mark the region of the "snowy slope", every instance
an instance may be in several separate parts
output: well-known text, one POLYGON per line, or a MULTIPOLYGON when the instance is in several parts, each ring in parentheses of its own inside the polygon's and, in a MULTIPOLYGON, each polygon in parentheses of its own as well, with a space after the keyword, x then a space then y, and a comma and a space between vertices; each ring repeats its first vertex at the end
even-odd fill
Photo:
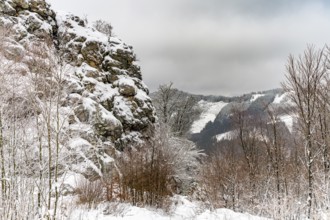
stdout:
POLYGON ((233 137, 234 134, 235 136, 234 131, 229 131, 221 134, 219 134, 215 136, 216 140, 220 142, 220 141, 225 140, 231 140, 233 137))
POLYGON ((163 211, 152 209, 135 207, 128 204, 110 204, 108 209, 112 212, 108 214, 103 214, 105 208, 101 208, 97 210, 88 211, 84 210, 76 210, 72 212, 70 219, 73 220, 112 220, 116 219, 129 220, 183 220, 187 219, 206 220, 266 220, 266 218, 262 218, 245 213, 238 213, 228 209, 218 209, 211 211, 207 209, 202 208, 198 202, 192 202, 181 196, 177 196, 177 200, 178 205, 170 210, 169 213, 164 213, 163 211))
POLYGON ((265 96, 265 94, 256 94, 252 95, 252 96, 250 100, 250 102, 254 102, 255 101, 259 98, 265 96))
POLYGON ((275 104, 279 104, 284 101, 284 100, 287 95, 288 94, 284 93, 280 95, 278 94, 276 95, 274 100, 273 103, 275 104))
POLYGON ((221 110, 224 107, 229 103, 221 102, 223 101, 217 102, 210 102, 203 100, 202 100, 198 102, 198 106, 202 109, 202 112, 198 120, 197 120, 192 124, 191 129, 190 128, 191 133, 197 133, 201 132, 208 122, 213 122, 218 114, 221 110))
POLYGON ((292 116, 288 115, 281 115, 279 118, 281 121, 285 123, 285 124, 291 133, 293 131, 293 127, 294 119, 292 116))
MULTIPOLYGON (((288 98, 289 94, 288 93, 284 93, 282 94, 278 94, 276 95, 272 104, 275 108, 278 107, 286 108, 287 107, 294 106, 294 103, 288 98)), ((293 130, 294 119, 295 117, 286 112, 285 112, 278 116, 280 121, 284 122, 290 132, 294 131, 293 130)))

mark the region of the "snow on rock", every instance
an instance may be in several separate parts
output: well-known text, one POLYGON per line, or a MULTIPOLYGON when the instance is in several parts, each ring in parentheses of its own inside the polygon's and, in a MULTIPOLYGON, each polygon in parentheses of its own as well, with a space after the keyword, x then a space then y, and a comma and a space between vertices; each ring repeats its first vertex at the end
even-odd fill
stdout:
POLYGON ((28 87, 31 82, 28 75, 35 71, 34 65, 29 65, 33 61, 34 55, 30 48, 41 48, 42 43, 48 43, 45 49, 55 60, 58 53, 64 63, 60 69, 63 76, 63 91, 61 91, 61 100, 60 107, 67 110, 61 116, 67 120, 63 129, 63 136, 68 137, 66 141, 69 153, 74 153, 77 161, 86 164, 82 165, 77 163, 75 167, 90 167, 98 172, 99 168, 93 163, 101 159, 107 164, 113 162, 112 155, 115 150, 122 150, 126 147, 140 144, 151 136, 156 116, 149 94, 149 90, 143 82, 141 72, 133 48, 115 36, 108 36, 98 31, 83 19, 72 14, 54 12, 45 0, 1 0, 0 5, 0 30, 10 30, 4 33, 4 38, 0 43, 5 48, 0 53, 0 62, 8 64, 21 60, 21 64, 15 64, 16 68, 13 74, 4 77, 17 83, 16 95, 19 100, 27 100, 28 89, 22 87, 28 87))
POLYGON ((199 119, 198 119, 192 124, 191 129, 190 128, 191 133, 197 133, 201 132, 208 122, 213 122, 218 114, 221 110, 224 107, 229 103, 221 102, 223 101, 217 102, 210 102, 202 100, 200 101, 199 101, 198 105, 202 110, 202 112, 199 119))
POLYGON ((81 122, 95 124, 97 134, 108 140, 112 141, 117 148, 121 148, 126 144, 129 136, 135 137, 131 142, 136 142, 136 137, 143 139, 148 129, 153 126, 155 119, 154 109, 148 96, 149 91, 142 81, 141 76, 140 68, 137 64, 135 56, 132 47, 128 46, 119 39, 115 37, 109 37, 97 31, 92 27, 88 26, 82 18, 69 14, 58 14, 56 18, 57 19, 59 35, 63 37, 59 41, 67 51, 66 55, 70 64, 76 68, 75 73, 76 79, 70 81, 71 87, 76 88, 81 86, 83 90, 78 92, 83 101, 78 102, 75 107, 77 116, 81 122), (81 104, 86 102, 94 104, 81 106, 81 104), (107 126, 110 124, 114 126, 107 126))

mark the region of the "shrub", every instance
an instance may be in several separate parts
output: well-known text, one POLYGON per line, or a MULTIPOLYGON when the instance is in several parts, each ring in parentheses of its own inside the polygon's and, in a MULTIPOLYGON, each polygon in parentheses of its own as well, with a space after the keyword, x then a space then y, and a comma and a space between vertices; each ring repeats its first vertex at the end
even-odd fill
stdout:
POLYGON ((198 158, 202 155, 192 142, 180 138, 172 137, 167 128, 159 128, 154 140, 139 147, 128 149, 122 153, 121 157, 117 161, 117 165, 119 172, 118 178, 119 182, 118 184, 119 188, 121 201, 127 201, 134 205, 138 205, 142 206, 147 205, 163 208, 168 205, 167 199, 175 193, 187 192, 199 163, 198 158))
POLYGON ((113 28, 111 24, 105 21, 101 20, 96 20, 98 21, 95 21, 93 25, 96 30, 104 34, 110 38, 112 35, 112 30, 113 28))
POLYGON ((75 192, 78 194, 78 203, 81 204, 87 204, 88 208, 92 208, 99 203, 104 200, 104 187, 101 181, 99 180, 93 181, 93 182, 88 180, 84 178, 80 178, 76 184, 75 192))
POLYGON ((169 185, 170 178, 173 174, 173 167, 166 160, 164 153, 162 150, 154 146, 150 150, 147 145, 135 150, 131 150, 125 151, 118 163, 121 173, 120 192, 121 190, 122 199, 129 202, 134 205, 141 205, 139 206, 147 205, 159 207, 163 207, 163 202, 165 198, 172 195, 169 185))

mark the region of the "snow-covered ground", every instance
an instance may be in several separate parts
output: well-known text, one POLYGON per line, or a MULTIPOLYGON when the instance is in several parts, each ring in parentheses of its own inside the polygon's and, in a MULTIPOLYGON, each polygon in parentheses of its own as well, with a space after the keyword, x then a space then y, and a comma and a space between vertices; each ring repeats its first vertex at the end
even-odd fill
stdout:
POLYGON ((265 96, 265 94, 256 94, 252 95, 252 96, 250 100, 250 102, 254 102, 255 101, 259 98, 265 96))
POLYGON ((191 127, 190 131, 192 132, 190 133, 200 133, 206 125, 209 122, 213 122, 218 114, 225 105, 229 104, 221 101, 219 102, 209 102, 202 100, 200 101, 199 101, 198 105, 202 110, 202 112, 199 119, 195 121, 194 122, 191 127))
POLYGON ((278 94, 276 95, 274 100, 273 103, 275 104, 279 104, 286 98, 287 94, 288 93, 284 93, 280 95, 278 94))
POLYGON ((235 134, 234 133, 233 131, 229 131, 221 134, 216 135, 215 137, 218 142, 222 141, 223 140, 231 140, 235 134))
POLYGON ((132 206, 128 204, 119 203, 115 204, 115 203, 104 206, 98 209, 89 211, 82 209, 77 209, 73 211, 70 217, 71 220, 111 220, 115 219, 128 220, 186 220, 190 219, 203 220, 266 220, 266 218, 262 218, 245 213, 238 213, 228 209, 218 209, 211 211, 207 209, 203 209, 197 202, 191 202, 186 198, 181 196, 177 196, 176 198, 177 205, 168 212, 170 213, 165 213, 162 211, 149 208, 141 208, 132 206))
POLYGON ((274 99, 273 104, 278 105, 282 105, 290 107, 291 106, 293 106, 297 105, 290 99, 290 94, 287 92, 286 92, 282 94, 277 94, 274 99))
POLYGON ((293 129, 293 122, 294 120, 292 116, 288 115, 283 115, 279 117, 280 120, 285 123, 286 127, 288 128, 291 133, 293 129))

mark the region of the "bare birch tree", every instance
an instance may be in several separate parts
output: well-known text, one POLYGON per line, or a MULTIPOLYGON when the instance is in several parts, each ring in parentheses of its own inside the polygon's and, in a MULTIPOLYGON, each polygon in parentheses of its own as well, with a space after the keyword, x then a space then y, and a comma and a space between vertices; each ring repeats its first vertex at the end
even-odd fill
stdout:
POLYGON ((316 129, 318 112, 319 92, 324 82, 327 71, 324 50, 316 50, 313 46, 309 46, 305 51, 303 55, 299 56, 298 59, 291 55, 289 57, 287 65, 287 71, 286 80, 282 85, 286 92, 288 92, 290 98, 296 107, 296 113, 298 116, 299 127, 304 141, 303 143, 305 148, 305 160, 307 168, 308 189, 307 202, 307 214, 308 218, 312 217, 313 212, 314 190, 315 160, 319 149, 316 143, 316 129))
POLYGON ((184 136, 188 132, 193 121, 198 114, 197 100, 193 96, 184 94, 184 93, 173 87, 173 83, 161 85, 159 86, 158 90, 155 94, 153 100, 160 122, 165 124, 170 127, 173 133, 178 136, 184 136))

